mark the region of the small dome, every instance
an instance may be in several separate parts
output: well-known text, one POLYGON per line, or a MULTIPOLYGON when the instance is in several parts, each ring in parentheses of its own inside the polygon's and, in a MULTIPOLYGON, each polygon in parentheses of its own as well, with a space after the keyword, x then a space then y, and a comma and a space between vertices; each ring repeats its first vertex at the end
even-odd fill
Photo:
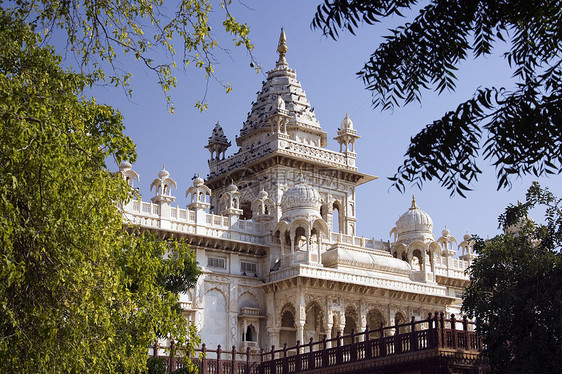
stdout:
POLYGON ((400 216, 400 217, 396 223, 397 240, 399 241, 403 240, 428 239, 433 239, 433 223, 431 217, 425 212, 420 209, 417 205, 414 197, 413 197, 411 206, 409 210, 400 216))
POLYGON ((267 191, 265 191, 262 187, 262 190, 260 191, 258 195, 258 199, 264 200, 268 198, 268 194, 267 191))
POLYGON ((320 193, 313 187, 305 183, 301 173, 300 174, 295 185, 289 188, 283 195, 281 201, 281 206, 284 213, 292 209, 303 208, 307 208, 317 210, 319 210, 321 205, 320 193))
POLYGON ((472 239, 472 235, 467 232, 463 237, 464 241, 468 241, 467 242, 471 240, 472 239))
POLYGON ((346 115, 342 122, 340 126, 341 130, 353 129, 353 124, 347 113, 346 114, 346 115))
POLYGON ((451 236, 450 235, 450 230, 448 230, 445 226, 445 228, 442 232, 442 236, 445 237, 451 236))
POLYGON ((204 184, 204 180, 198 174, 196 178, 193 181, 193 186, 198 187, 202 186, 204 184))
POLYGON ((238 191, 238 187, 236 185, 232 184, 230 184, 226 189, 227 192, 234 192, 238 191))
POLYGON ((119 170, 124 171, 132 169, 132 165, 127 161, 122 161, 120 165, 119 166, 119 170))
POLYGON ((170 176, 170 174, 165 168, 165 166, 163 166, 163 169, 158 173, 158 177, 161 179, 164 179, 170 176))

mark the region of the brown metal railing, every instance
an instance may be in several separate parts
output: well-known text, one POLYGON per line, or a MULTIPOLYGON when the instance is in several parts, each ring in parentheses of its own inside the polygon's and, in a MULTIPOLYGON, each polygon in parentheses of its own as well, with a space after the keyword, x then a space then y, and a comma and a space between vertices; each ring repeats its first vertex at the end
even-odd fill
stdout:
MULTIPOLYGON (((307 344, 300 344, 299 340, 295 346, 289 348, 286 343, 282 348, 276 350, 273 345, 268 352, 261 349, 260 353, 252 354, 249 348, 244 352, 237 352, 234 346, 231 351, 223 351, 219 345, 216 350, 207 350, 204 343, 191 359, 199 368, 200 374, 291 374, 315 369, 331 367, 348 363, 379 358, 387 356, 438 348, 445 348, 478 352, 482 350, 482 342, 476 333, 475 324, 465 317, 458 321, 453 313, 450 319, 445 319, 443 313, 429 314, 427 319, 417 321, 412 317, 412 322, 385 327, 382 323, 377 329, 372 330, 368 327, 362 332, 356 333, 353 329, 350 335, 342 336, 339 331, 336 337, 329 339, 325 336, 323 340, 314 342, 312 338, 307 344), (351 343, 343 344, 344 340, 351 343)), ((181 366, 181 358, 167 355, 168 361, 168 370, 172 371, 181 366)), ((156 346, 153 352, 158 352, 156 346)))

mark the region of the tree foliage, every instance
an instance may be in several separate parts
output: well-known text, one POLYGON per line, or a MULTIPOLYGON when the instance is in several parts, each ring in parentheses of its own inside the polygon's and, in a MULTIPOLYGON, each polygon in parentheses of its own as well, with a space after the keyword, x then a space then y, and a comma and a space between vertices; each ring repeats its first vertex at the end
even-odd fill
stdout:
POLYGON ((136 156, 133 142, 123 134, 122 118, 115 109, 82 96, 82 90, 92 82, 85 76, 60 69, 61 58, 49 47, 42 47, 42 41, 32 29, 8 11, 0 8, 0 190, 0 362, 0 373, 81 372, 137 372, 145 368, 149 345, 159 337, 173 336, 179 343, 196 340, 194 326, 187 326, 178 304, 177 292, 193 285, 198 275, 193 253, 182 243, 160 241, 150 234, 129 234, 124 228, 118 202, 131 199, 131 189, 121 178, 105 169, 106 158, 133 161, 136 156))
MULTIPOLYGON (((75 56, 80 67, 91 73, 91 77, 117 85, 128 87, 132 73, 123 67, 124 55, 128 55, 141 62, 150 70, 156 73, 159 84, 165 93, 173 111, 169 90, 176 85, 175 69, 179 66, 187 67, 192 64, 205 71, 207 78, 214 74, 214 51, 222 49, 213 33, 209 16, 219 8, 225 16, 222 25, 224 32, 232 37, 234 46, 242 46, 251 53, 253 46, 248 38, 249 30, 247 25, 236 20, 229 10, 230 0, 220 0, 220 6, 215 5, 209 0, 181 0, 171 5, 161 0, 92 1, 72 0, 68 1, 28 0, 18 0, 7 3, 24 19, 46 35, 52 35, 54 31, 61 30, 66 33, 67 40, 66 47, 67 53, 75 56), (181 56, 181 63, 175 61, 177 55, 181 56), (106 76, 106 69, 112 72, 106 76)), ((197 100, 196 106, 201 109, 206 108, 206 103, 197 100)), ((223 84, 228 93, 232 89, 228 84, 223 84)))
POLYGON ((474 96, 432 123, 414 137, 405 155, 405 160, 391 179, 399 190, 403 191, 407 182, 419 186, 435 178, 453 194, 458 193, 463 196, 481 172, 477 164, 479 156, 491 162, 496 168, 499 189, 510 186, 512 178, 527 174, 538 176, 562 172, 562 58, 562 29, 559 24, 562 17, 562 2, 558 0, 433 0, 421 3, 415 0, 326 0, 317 9, 312 25, 322 30, 324 34, 336 39, 343 29, 354 34, 361 23, 373 24, 419 6, 419 13, 412 21, 391 30, 358 74, 373 95, 373 106, 385 109, 420 101, 423 90, 433 89, 438 92, 455 89, 457 66, 471 55, 478 57, 491 54, 495 43, 506 42, 510 49, 503 55, 513 72, 515 86, 509 90, 501 87, 488 87, 479 89, 474 96))
POLYGON ((528 190, 526 203, 509 206, 499 219, 505 233, 489 240, 479 240, 475 247, 479 255, 470 268, 471 283, 464 294, 463 309, 479 323, 486 347, 485 352, 495 373, 550 373, 559 372, 562 364, 562 199, 557 198, 546 189, 542 189, 536 183, 528 190), (540 205, 546 209, 545 223, 538 225, 528 218, 527 211, 540 205))

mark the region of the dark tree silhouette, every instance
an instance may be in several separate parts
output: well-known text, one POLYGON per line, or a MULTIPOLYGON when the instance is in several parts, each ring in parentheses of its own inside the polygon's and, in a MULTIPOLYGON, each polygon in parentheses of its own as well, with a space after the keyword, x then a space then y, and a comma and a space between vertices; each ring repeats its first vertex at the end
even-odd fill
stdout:
MULTIPOLYGON (((433 0, 424 3, 415 18, 390 32, 358 73, 373 96, 373 106, 386 109, 421 101, 422 90, 433 89, 439 92, 455 89, 455 72, 460 62, 472 56, 477 57, 490 54, 495 43, 506 43, 511 48, 503 55, 513 72, 514 88, 508 89, 501 87, 480 88, 472 97, 430 124, 413 138, 403 163, 391 179, 399 190, 403 191, 407 182, 420 187, 425 182, 435 178, 453 194, 458 193, 463 196, 481 172, 477 164, 480 155, 496 167, 498 188, 510 187, 512 178, 528 174, 537 176, 562 173, 562 93, 560 81, 561 76, 562 28, 562 2, 558 0, 551 1, 527 0, 433 0)), ((361 23, 374 24, 387 17, 399 15, 420 3, 414 0, 327 0, 319 6, 312 25, 333 39, 337 39, 340 32, 346 30, 354 34, 361 23)))

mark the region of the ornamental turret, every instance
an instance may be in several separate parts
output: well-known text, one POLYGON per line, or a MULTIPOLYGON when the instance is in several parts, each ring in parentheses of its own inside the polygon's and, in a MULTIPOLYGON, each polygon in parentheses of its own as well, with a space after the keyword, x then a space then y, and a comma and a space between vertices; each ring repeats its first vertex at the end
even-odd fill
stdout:
POLYGON ((477 256, 476 252, 474 250, 474 241, 472 237, 472 235, 467 232, 463 237, 464 241, 459 244, 459 249, 461 249, 462 254, 459 258, 468 262, 471 263, 477 256))
POLYGON ((123 161, 119 166, 119 172, 118 172, 127 183, 128 183, 131 188, 134 188, 134 180, 139 181, 140 179, 139 175, 132 169, 132 165, 128 162, 127 161, 123 161))
POLYGON ((225 158, 225 154, 227 150, 231 145, 230 141, 226 137, 222 128, 218 122, 212 132, 212 134, 209 138, 208 145, 204 147, 210 151, 211 155, 210 161, 217 160, 222 160, 225 158))
POLYGON ((193 185, 186 190, 186 197, 190 198, 190 202, 187 206, 188 209, 195 210, 206 210, 210 208, 210 204, 209 200, 211 195, 211 190, 204 184, 204 180, 198 175, 193 181, 193 185))
POLYGON ((158 173, 158 177, 151 182, 150 191, 155 188, 155 195, 150 199, 154 203, 170 203, 174 201, 175 197, 171 193, 171 187, 178 188, 176 183, 170 176, 170 174, 163 165, 163 169, 158 173))
POLYGON ((275 206, 273 199, 269 198, 269 194, 263 188, 259 193, 257 199, 253 201, 251 206, 252 210, 252 219, 257 222, 260 221, 269 220, 273 219, 273 213, 275 206))
POLYGON ((345 117, 341 123, 340 127, 334 140, 338 141, 340 148, 340 152, 348 153, 349 152, 354 153, 354 142, 361 137, 357 135, 357 131, 353 128, 353 124, 347 113, 345 117))
POLYGON ((453 248, 453 243, 457 244, 457 242, 456 238, 450 235, 450 230, 448 230, 446 226, 445 228, 442 232, 442 236, 436 241, 441 244, 441 252, 442 256, 446 257, 450 257, 454 255, 456 252, 453 248))
POLYGON ((240 193, 237 186, 231 183, 226 189, 220 200, 220 204, 222 209, 221 214, 227 216, 240 216, 244 212, 240 208, 240 193))

